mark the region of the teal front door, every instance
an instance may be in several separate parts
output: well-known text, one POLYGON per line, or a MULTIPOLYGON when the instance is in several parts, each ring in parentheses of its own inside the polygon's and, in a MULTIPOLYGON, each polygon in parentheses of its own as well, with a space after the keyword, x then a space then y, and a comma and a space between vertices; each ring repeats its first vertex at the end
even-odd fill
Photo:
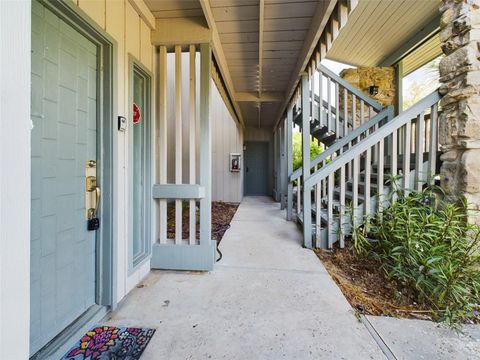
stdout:
POLYGON ((267 183, 268 179, 268 142, 246 142, 245 146, 246 146, 244 161, 245 175, 245 195, 268 195, 268 187, 267 183))
POLYGON ((31 302, 30 353, 34 354, 80 316, 95 303, 96 289, 96 231, 87 231, 86 190, 86 165, 97 160, 97 115, 98 111, 97 96, 97 46, 60 18, 36 1, 32 2, 32 105, 31 162, 32 166, 31 211, 31 302))

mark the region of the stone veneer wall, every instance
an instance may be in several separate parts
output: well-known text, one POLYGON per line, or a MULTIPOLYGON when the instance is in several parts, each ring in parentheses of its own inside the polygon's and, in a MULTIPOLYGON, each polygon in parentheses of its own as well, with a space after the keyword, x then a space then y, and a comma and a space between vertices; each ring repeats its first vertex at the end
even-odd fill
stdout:
MULTIPOLYGON (((440 61, 440 92, 445 95, 441 102, 442 111, 439 122, 439 139, 444 152, 442 156, 442 184, 450 200, 457 200, 464 198, 476 209, 480 208, 480 60, 479 44, 480 38, 480 0, 443 0, 440 9, 442 14, 440 28, 440 39, 442 43, 442 49, 446 56, 440 61)), ((470 214, 469 220, 478 223, 480 219, 477 215, 470 214)))
MULTIPOLYGON (((374 99, 384 106, 395 105, 396 101, 395 76, 395 72, 393 67, 359 67, 341 70, 340 76, 354 86, 362 91, 366 95, 374 99), (373 96, 369 94, 369 87, 374 85, 378 87, 378 94, 373 96)), ((360 103, 357 101, 356 121, 358 127, 360 120, 360 103)), ((348 99, 348 111, 351 115, 351 96, 348 99)), ((340 109, 343 109, 343 98, 340 96, 340 109)), ((365 113, 367 115, 367 107, 364 107, 365 113)))
POLYGON ((384 106, 394 105, 396 97, 395 94, 395 72, 393 67, 360 67, 356 68, 344 69, 340 74, 341 77, 370 97, 374 99, 384 106), (369 94, 369 87, 373 85, 378 86, 378 94, 373 96, 369 94))

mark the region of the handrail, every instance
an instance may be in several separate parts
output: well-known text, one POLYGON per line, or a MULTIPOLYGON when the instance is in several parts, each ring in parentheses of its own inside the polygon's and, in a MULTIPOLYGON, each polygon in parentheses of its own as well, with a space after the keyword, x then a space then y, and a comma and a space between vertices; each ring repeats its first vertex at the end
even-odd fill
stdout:
MULTIPOLYGON (((339 169, 344 165, 351 161, 360 154, 367 150, 381 140, 400 128, 425 109, 434 105, 441 99, 441 96, 436 89, 435 91, 409 108, 367 137, 363 139, 346 151, 340 156, 333 161, 327 164, 321 168, 310 177, 304 181, 304 191, 307 191, 317 183, 339 169)), ((336 145, 341 143, 339 141, 336 145)))
MULTIPOLYGON (((337 116, 337 110, 335 106, 331 105, 330 104, 330 108, 333 115, 337 116)), ((328 102, 325 100, 323 100, 322 103, 322 108, 327 108, 328 110, 328 102)), ((301 117, 301 109, 299 109, 294 119, 294 121, 299 117, 301 117)), ((342 112, 340 111, 338 115, 340 120, 342 120, 343 122, 344 118, 342 112)), ((314 101, 318 103, 319 103, 319 96, 315 94, 314 95, 314 101)), ((349 121, 349 125, 350 124, 353 122, 349 121)), ((311 93, 310 91, 310 95, 311 97, 311 93)))
POLYGON ((327 76, 332 79, 340 85, 345 88, 353 94, 361 99, 366 103, 371 106, 377 111, 381 111, 384 107, 382 105, 373 99, 367 96, 360 90, 355 87, 347 81, 343 79, 324 66, 320 64, 318 66, 318 70, 323 73, 327 76))
MULTIPOLYGON (((387 120, 393 116, 393 106, 388 106, 381 111, 375 116, 370 120, 354 130, 347 135, 348 136, 343 137, 336 142, 334 144, 311 160, 311 168, 324 161, 330 156, 347 145, 354 140, 363 133, 376 125, 381 121, 387 117, 387 120)), ((303 167, 300 167, 291 174, 290 178, 290 182, 294 181, 302 175, 303 167)))

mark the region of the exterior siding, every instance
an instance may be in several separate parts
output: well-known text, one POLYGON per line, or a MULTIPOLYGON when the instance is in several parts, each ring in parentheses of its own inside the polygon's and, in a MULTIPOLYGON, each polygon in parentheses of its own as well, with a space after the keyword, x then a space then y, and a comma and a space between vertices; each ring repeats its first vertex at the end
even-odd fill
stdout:
POLYGON ((30 271, 30 141, 31 122, 30 118, 31 26, 31 3, 27 1, 0 1, 0 91, 1 95, 0 118, 0 267, 0 359, 27 359, 29 355, 30 271))
POLYGON ((230 153, 236 153, 243 154, 243 129, 235 121, 228 110, 215 84, 212 84, 212 158, 213 162, 212 167, 212 201, 235 202, 241 202, 243 195, 243 156, 241 160, 241 172, 230 172, 230 153))

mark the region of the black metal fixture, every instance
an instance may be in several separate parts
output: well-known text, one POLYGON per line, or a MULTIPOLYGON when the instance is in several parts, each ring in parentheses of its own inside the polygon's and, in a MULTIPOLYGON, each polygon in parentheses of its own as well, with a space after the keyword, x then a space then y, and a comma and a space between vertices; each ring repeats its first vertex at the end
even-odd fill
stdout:
POLYGON ((378 94, 378 90, 379 90, 378 86, 374 85, 373 85, 369 87, 369 91, 370 95, 374 96, 378 94))

